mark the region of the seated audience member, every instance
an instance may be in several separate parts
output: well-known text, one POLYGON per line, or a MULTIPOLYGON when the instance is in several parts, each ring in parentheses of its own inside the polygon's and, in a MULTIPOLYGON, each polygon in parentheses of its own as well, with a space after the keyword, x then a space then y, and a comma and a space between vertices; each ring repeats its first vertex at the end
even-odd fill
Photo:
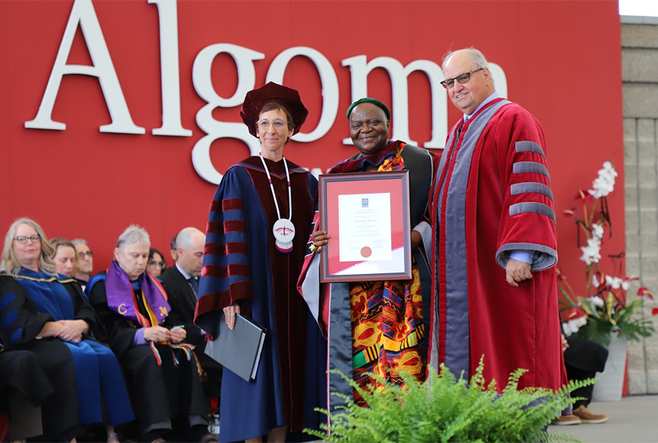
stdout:
POLYGON ((54 390, 47 377, 41 368, 37 359, 33 353, 28 350, 5 350, 9 345, 9 338, 4 330, 0 329, 0 412, 8 412, 11 425, 11 437, 13 441, 17 441, 42 435, 42 418, 40 404, 49 396, 53 394, 54 390))
MULTIPOLYGON (((66 239, 62 238, 52 238, 50 243, 54 250, 51 258, 54 262, 57 273, 70 278, 76 271, 78 264, 78 255, 74 244, 66 239)), ((107 435, 112 437, 116 436, 114 429, 111 425, 108 425, 106 429, 107 435)), ((81 288, 85 287, 81 283, 81 288)), ((84 253, 83 257, 87 255, 84 253)))
MULTIPOLYGON (((43 435, 50 441, 72 441, 84 425, 104 422, 104 416, 114 425, 130 422, 133 418, 128 397, 118 362, 111 350, 93 339, 92 334, 101 338, 104 332, 88 302, 82 295, 79 285, 72 280, 59 280, 51 258, 53 251, 41 227, 31 219, 23 218, 12 223, 6 236, 0 267, 0 326, 9 338, 9 348, 32 352, 55 391, 42 402, 43 435)), ((114 433, 108 435, 108 441, 118 441, 114 433)))
POLYGON ((221 384, 221 366, 214 360, 206 355, 204 351, 206 346, 205 335, 193 322, 197 299, 198 283, 201 272, 205 241, 206 235, 195 227, 189 227, 182 229, 175 239, 177 249, 175 265, 166 270, 161 276, 161 280, 165 286, 168 295, 171 308, 170 317, 172 324, 183 324, 188 335, 184 341, 196 346, 195 352, 207 377, 208 396, 219 398, 219 388, 221 384))
MULTIPOLYGON (((570 336, 566 338, 567 347, 564 351, 564 358, 567 375, 569 381, 584 380, 595 377, 597 372, 603 372, 608 355, 608 349, 593 341, 576 337, 570 336)), ((581 423, 590 424, 596 424, 605 422, 609 418, 604 414, 594 414, 587 407, 591 403, 594 385, 590 385, 575 390, 571 394, 572 397, 581 397, 585 399, 577 400, 573 406, 573 415, 579 418, 581 423)))
POLYGON ((93 257, 94 251, 91 251, 86 240, 78 238, 72 241, 77 253, 78 263, 74 271, 73 278, 79 282, 83 290, 84 290, 93 270, 93 257))
MULTIPOLYGON (((600 372, 604 370, 608 354, 608 350, 594 341, 571 336, 567 338, 562 334, 562 347, 567 375, 569 381, 587 380, 596 376, 596 372, 600 372)), ((594 385, 589 385, 570 392, 572 398, 578 397, 583 398, 575 402, 572 408, 562 412, 561 416, 553 420, 551 424, 560 426, 577 425, 582 423, 591 424, 603 423, 609 419, 605 414, 595 414, 587 409, 592 397, 594 385)))
POLYGON ((55 264, 56 272, 70 278, 75 272, 77 265, 77 252, 74 245, 66 239, 62 238, 52 238, 50 243, 54 250, 51 258, 55 264))
POLYGON ((166 263, 162 254, 158 250, 154 248, 150 248, 149 251, 148 262, 147 267, 147 271, 152 275, 159 278, 162 273, 166 267, 166 263))
POLYGON ((154 441, 162 439, 172 431, 189 433, 185 438, 197 441, 218 441, 208 433, 207 407, 204 402, 197 362, 190 346, 183 343, 186 336, 186 329, 167 322, 171 308, 168 302, 168 296, 161 283, 146 270, 150 244, 149 236, 144 229, 134 225, 127 228, 119 238, 114 253, 114 259, 106 272, 92 277, 87 285, 87 293, 93 306, 107 328, 108 342, 123 366, 136 418, 136 423, 142 441, 154 441), (181 417, 186 424, 181 425, 181 417))
POLYGON ((170 254, 172 258, 173 262, 177 260, 177 246, 176 242, 178 233, 172 239, 170 245, 170 254))

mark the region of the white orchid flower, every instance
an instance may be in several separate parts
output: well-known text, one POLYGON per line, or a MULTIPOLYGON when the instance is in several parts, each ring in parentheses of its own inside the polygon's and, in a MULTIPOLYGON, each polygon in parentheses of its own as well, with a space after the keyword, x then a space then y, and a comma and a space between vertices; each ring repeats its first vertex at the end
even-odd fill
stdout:
POLYGON ((610 161, 605 161, 603 164, 603 169, 600 171, 605 171, 609 174, 615 177, 619 176, 618 175, 618 173, 616 172, 614 167, 610 161))
POLYGON ((593 224, 591 230, 594 237, 599 239, 600 240, 603 238, 604 230, 603 226, 600 224, 593 224))
POLYGON ((584 316, 569 320, 563 324, 566 337, 576 333, 577 333, 580 328, 587 323, 587 318, 584 316))
POLYGON ((600 247, 601 243, 599 239, 594 237, 587 240, 587 246, 581 248, 583 254, 579 260, 586 262, 587 266, 593 263, 598 263, 601 258, 600 251, 600 247))
POLYGON ((604 300, 597 296, 592 296, 591 299, 592 303, 597 307, 603 307, 604 305, 604 300))
POLYGON ((606 275, 606 283, 614 289, 618 289, 622 287, 623 283, 623 279, 622 279, 618 277, 613 277, 606 275))
POLYGON ((598 177, 592 182, 593 189, 588 190, 589 194, 597 199, 606 196, 614 190, 615 179, 618 175, 610 161, 603 162, 603 168, 598 171, 598 177))
POLYGON ((562 330, 564 331, 564 335, 567 337, 568 337, 574 332, 572 332, 570 327, 569 322, 565 322, 563 323, 562 324, 562 330))
POLYGON ((592 275, 592 285, 597 288, 600 286, 601 282, 599 282, 597 274, 593 274, 595 275, 592 275))

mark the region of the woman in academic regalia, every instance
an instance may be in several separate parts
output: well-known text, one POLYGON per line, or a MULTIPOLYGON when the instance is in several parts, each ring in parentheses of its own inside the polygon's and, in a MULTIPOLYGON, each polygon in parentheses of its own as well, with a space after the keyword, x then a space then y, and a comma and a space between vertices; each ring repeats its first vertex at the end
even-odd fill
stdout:
MULTIPOLYGON (((41 403, 44 437, 59 441, 72 441, 85 424, 102 423, 117 425, 132 421, 133 417, 118 361, 110 349, 93 338, 104 334, 95 314, 81 292, 80 286, 73 279, 63 279, 56 272, 51 257, 53 251, 41 227, 31 219, 23 218, 13 222, 7 233, 0 266, 0 322, 9 338, 9 349, 29 350, 34 354, 55 391, 41 403)), ((116 435, 110 434, 107 441, 116 441, 116 435)))
POLYGON ((250 133, 261 141, 260 155, 250 157, 232 166, 223 177, 211 204, 195 323, 213 337, 217 335, 219 322, 225 321, 233 329, 237 312, 247 316, 268 330, 255 381, 247 382, 228 370, 224 370, 220 403, 221 441, 261 441, 262 435, 267 435, 267 441, 290 441, 294 436, 287 431, 298 432, 309 426, 317 429, 319 416, 312 408, 319 405, 324 390, 320 384, 324 374, 326 342, 296 287, 307 246, 314 211, 313 198, 317 188, 317 180, 304 169, 282 155, 287 142, 298 132, 308 113, 295 90, 271 82, 247 94, 240 114, 250 133))
POLYGON ((130 396, 135 413, 135 427, 142 442, 161 442, 166 439, 207 443, 216 442, 216 438, 208 433, 208 420, 209 404, 203 396, 199 367, 193 352, 193 347, 184 342, 187 332, 181 324, 173 324, 168 296, 161 282, 146 271, 151 239, 147 232, 138 226, 132 224, 119 236, 114 253, 114 259, 106 271, 93 276, 88 283, 86 289, 90 301, 107 330, 107 342, 118 357, 124 370, 130 396))
POLYGON ((51 258, 55 265, 56 272, 66 277, 71 277, 75 274, 77 267, 77 252, 74 245, 68 240, 64 238, 52 238, 49 242, 53 249, 53 253, 51 258))

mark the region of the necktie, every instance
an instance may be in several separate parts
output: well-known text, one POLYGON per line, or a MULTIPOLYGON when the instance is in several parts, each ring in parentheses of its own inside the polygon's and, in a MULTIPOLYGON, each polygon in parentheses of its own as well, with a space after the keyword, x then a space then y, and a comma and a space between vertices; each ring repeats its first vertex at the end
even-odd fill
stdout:
POLYGON ((198 282, 196 278, 192 277, 191 276, 188 280, 194 291, 195 295, 198 294, 198 282))
POLYGON ((462 132, 462 130, 464 126, 466 123, 466 121, 462 121, 462 123, 459 127, 457 131, 456 140, 456 142, 459 138, 462 132))

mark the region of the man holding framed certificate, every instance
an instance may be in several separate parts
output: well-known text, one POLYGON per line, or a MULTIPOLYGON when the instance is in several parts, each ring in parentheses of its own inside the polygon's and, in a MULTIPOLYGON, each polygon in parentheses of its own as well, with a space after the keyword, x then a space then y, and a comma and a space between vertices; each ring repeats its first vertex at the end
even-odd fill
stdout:
MULTIPOLYGON (((425 346, 424 301, 430 302, 430 275, 423 239, 430 245, 431 232, 429 224, 423 222, 435 166, 434 156, 426 150, 398 141, 389 141, 390 111, 380 100, 363 98, 351 104, 347 112, 352 140, 359 153, 331 168, 329 174, 320 177, 320 208, 315 220, 322 226, 313 233, 300 283, 300 290, 328 337, 329 347, 329 367, 351 376, 362 387, 376 387, 369 374, 376 374, 396 383, 402 383, 401 372, 407 372, 420 380, 424 380, 426 364, 425 346), (413 251, 413 262, 408 274, 400 270, 405 252, 411 257, 413 251), (401 233, 395 226, 403 226, 406 231, 401 233), (401 188, 397 179, 408 185, 401 188)), ((329 380, 329 392, 353 393, 348 383, 331 373, 329 380)), ((343 400, 330 395, 331 407, 343 400)), ((356 403, 366 403, 354 392, 356 403)))

